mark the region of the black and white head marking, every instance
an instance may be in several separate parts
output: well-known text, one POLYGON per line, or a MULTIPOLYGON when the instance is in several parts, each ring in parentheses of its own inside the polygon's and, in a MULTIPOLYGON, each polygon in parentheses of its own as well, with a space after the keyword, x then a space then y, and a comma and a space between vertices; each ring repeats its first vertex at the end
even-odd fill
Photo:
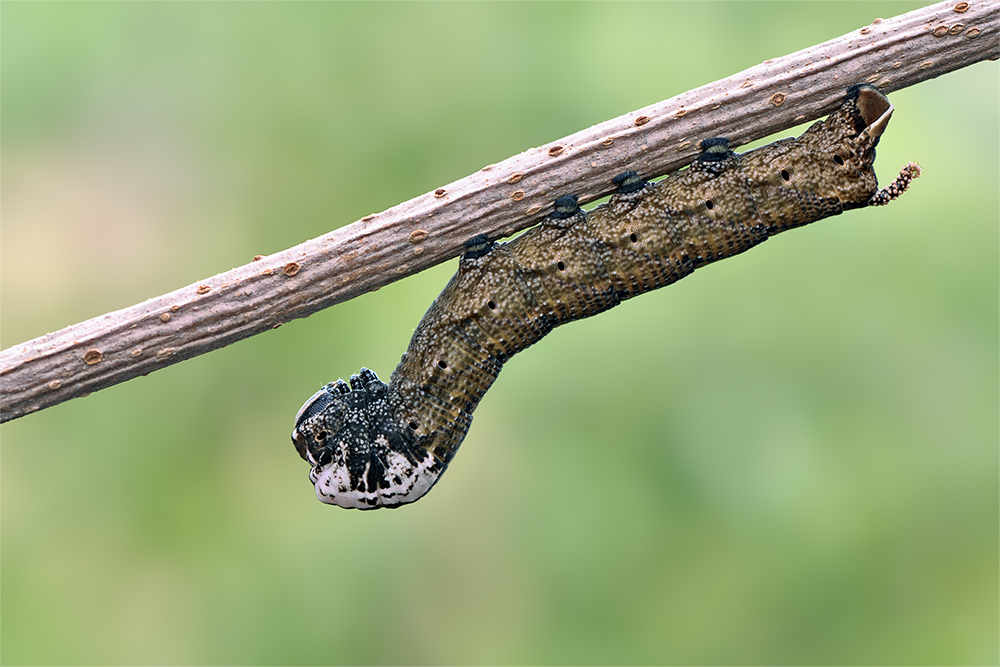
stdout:
POLYGON ((359 374, 352 376, 350 386, 341 380, 325 386, 305 403, 297 415, 291 438, 300 455, 312 465, 309 477, 315 488, 318 499, 325 503, 347 508, 365 509, 390 508, 411 502, 424 495, 435 483, 445 467, 431 452, 418 445, 416 436, 398 427, 394 418, 394 401, 386 386, 372 371, 362 368, 359 374))

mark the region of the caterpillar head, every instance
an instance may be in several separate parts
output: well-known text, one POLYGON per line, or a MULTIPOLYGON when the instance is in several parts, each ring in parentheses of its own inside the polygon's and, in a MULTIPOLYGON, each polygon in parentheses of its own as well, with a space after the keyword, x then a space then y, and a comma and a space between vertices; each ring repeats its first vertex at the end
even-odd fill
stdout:
POLYGON ((372 371, 364 368, 351 377, 350 385, 342 380, 326 385, 307 400, 297 414, 291 440, 300 456, 312 465, 310 480, 315 486, 317 496, 322 502, 346 508, 367 509, 394 507, 417 500, 433 486, 446 466, 432 454, 419 445, 415 436, 398 426, 394 417, 397 399, 372 371))

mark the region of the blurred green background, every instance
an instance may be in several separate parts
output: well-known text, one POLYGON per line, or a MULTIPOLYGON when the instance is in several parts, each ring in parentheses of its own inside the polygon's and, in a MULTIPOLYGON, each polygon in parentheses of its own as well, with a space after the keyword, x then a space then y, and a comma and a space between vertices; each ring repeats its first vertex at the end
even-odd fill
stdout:
MULTIPOLYGON (((456 266, 454 261, 264 335, 2 426, 2 663, 7 664, 362 664, 377 663, 996 664, 998 660, 998 340, 998 80, 996 63, 982 63, 891 95, 897 111, 879 148, 878 171, 886 184, 908 160, 919 160, 926 175, 889 208, 857 211, 786 235, 599 317, 567 326, 511 362, 483 403, 452 469, 423 501, 396 511, 360 513, 320 505, 289 439, 294 413, 319 385, 367 365, 387 377, 423 312, 456 266)), ((5 347, 197 281, 379 211, 536 145, 912 8, 920 3, 328 4, 3 3, 2 10, 2 343, 5 347)))

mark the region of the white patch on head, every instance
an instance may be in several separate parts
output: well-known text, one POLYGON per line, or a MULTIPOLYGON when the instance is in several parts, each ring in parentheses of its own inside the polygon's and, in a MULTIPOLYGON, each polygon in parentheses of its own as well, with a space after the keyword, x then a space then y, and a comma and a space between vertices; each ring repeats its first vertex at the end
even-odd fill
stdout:
MULTIPOLYGON (((387 487, 365 490, 351 488, 351 480, 346 466, 338 465, 336 460, 321 468, 313 467, 310 473, 310 479, 315 485, 317 498, 322 502, 344 508, 371 509, 382 507, 394 507, 416 501, 430 490, 443 471, 443 467, 429 451, 425 458, 414 465, 401 453, 386 448, 386 477, 390 482, 387 487)), ((380 444, 386 444, 380 435, 380 444)))

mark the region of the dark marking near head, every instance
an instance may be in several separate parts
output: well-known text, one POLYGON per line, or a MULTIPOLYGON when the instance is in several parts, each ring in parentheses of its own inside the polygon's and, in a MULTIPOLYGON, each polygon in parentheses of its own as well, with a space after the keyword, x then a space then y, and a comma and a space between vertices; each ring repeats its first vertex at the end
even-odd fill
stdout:
POLYGON ((729 142, 728 138, 720 137, 706 138, 700 142, 702 153, 698 156, 697 161, 702 162, 711 162, 722 161, 734 153, 729 148, 729 142))
POLYGON ((618 187, 618 194, 627 194, 641 190, 646 187, 647 183, 644 179, 640 178, 636 171, 626 171, 615 176, 612 180, 614 184, 618 187))
POLYGON ((325 466, 331 463, 333 459, 333 452, 328 448, 324 448, 317 452, 316 457, 316 465, 321 466, 325 466))
POLYGON ((566 195, 555 200, 554 205, 555 209, 550 217, 554 219, 567 219, 577 214, 580 210, 577 195, 566 195))
POLYGON ((463 259, 476 259, 489 253, 493 249, 493 244, 485 234, 480 234, 466 241, 464 245, 465 249, 463 259))

